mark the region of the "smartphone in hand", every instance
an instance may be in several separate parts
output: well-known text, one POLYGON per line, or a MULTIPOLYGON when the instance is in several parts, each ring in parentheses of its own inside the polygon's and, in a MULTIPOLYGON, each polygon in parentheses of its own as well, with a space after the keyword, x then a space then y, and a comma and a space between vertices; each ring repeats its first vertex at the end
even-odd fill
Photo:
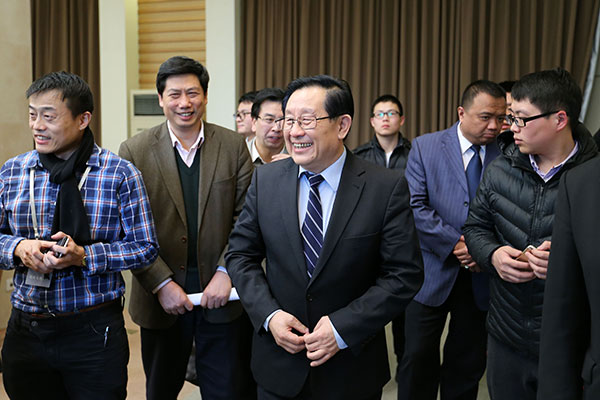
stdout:
MULTIPOLYGON (((62 237, 57 243, 58 246, 62 246, 63 247, 67 246, 69 241, 69 237, 67 236, 62 237)), ((61 258, 63 255, 63 253, 58 253, 54 256, 57 258, 61 258)))
POLYGON ((528 252, 534 249, 536 249, 536 247, 532 245, 528 245, 521 253, 516 259, 517 260, 525 262, 528 262, 528 259, 526 255, 528 252))

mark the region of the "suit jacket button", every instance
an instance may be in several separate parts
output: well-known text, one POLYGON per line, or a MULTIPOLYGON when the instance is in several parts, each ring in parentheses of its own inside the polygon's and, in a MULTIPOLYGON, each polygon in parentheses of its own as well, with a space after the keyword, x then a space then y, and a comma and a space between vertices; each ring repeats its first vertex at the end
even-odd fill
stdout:
POLYGON ((465 207, 468 207, 469 205, 469 203, 465 201, 464 204, 465 207))
POLYGON ((313 297, 309 294, 306 296, 306 300, 310 302, 314 301, 313 300, 313 297))
POLYGON ((183 265, 182 265, 178 268, 181 270, 185 270, 185 266, 183 265))
POLYGON ((181 238, 181 242, 184 243, 188 242, 187 241, 187 237, 186 236, 182 236, 181 238))

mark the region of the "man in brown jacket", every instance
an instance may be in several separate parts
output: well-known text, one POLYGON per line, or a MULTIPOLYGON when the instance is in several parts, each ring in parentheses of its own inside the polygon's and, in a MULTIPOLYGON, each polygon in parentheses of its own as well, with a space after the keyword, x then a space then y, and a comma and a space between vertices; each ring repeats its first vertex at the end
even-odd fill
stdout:
POLYGON ((239 302, 228 302, 231 281, 224 267, 223 256, 230 231, 242 207, 253 168, 244 140, 239 134, 201 120, 207 102, 208 72, 200 63, 187 57, 172 57, 161 65, 157 77, 158 99, 168 121, 124 142, 118 154, 134 163, 143 174, 156 224, 160 250, 158 259, 150 266, 134 274, 129 311, 134 321, 141 326, 142 357, 147 380, 147 399, 176 399, 182 386, 193 338, 196 344, 196 367, 202 399, 230 399, 253 398, 256 392, 252 387, 248 364, 243 361, 248 350, 249 321, 239 302), (194 307, 186 294, 204 292, 200 307, 194 307))

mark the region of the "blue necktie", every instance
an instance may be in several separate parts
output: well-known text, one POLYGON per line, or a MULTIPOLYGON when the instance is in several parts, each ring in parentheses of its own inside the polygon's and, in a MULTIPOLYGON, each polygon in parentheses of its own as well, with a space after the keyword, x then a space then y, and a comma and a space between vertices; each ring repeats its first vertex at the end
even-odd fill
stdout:
POLYGON ((467 166, 466 173, 467 180, 470 200, 474 198, 479 184, 481 179, 482 169, 482 164, 481 159, 479 155, 480 147, 479 145, 473 145, 469 148, 475 153, 469 162, 467 166))
POLYGON ((311 277, 315 269, 323 243, 323 225, 322 210, 318 186, 325 179, 320 175, 316 175, 309 172, 304 172, 310 183, 310 190, 308 200, 306 215, 301 230, 303 239, 304 253, 308 275, 311 277))

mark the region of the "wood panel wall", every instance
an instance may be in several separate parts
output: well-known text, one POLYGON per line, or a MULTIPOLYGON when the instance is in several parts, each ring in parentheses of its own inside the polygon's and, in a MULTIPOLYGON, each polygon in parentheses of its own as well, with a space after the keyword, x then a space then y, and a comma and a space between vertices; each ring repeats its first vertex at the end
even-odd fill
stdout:
POLYGON ((139 79, 140 89, 150 89, 155 87, 156 74, 161 63, 172 56, 183 55, 193 58, 204 64, 206 63, 205 20, 205 0, 138 0, 139 79))

